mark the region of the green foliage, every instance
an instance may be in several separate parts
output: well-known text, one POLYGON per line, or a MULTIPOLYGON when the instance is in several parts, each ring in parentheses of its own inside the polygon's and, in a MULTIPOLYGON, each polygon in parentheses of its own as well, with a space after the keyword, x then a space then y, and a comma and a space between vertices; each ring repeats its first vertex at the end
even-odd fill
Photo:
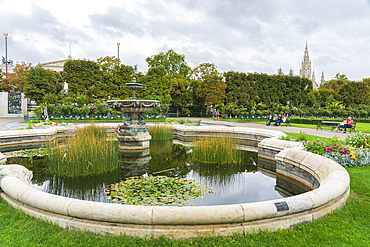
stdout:
POLYGON ((172 79, 171 82, 171 90, 170 92, 173 106, 177 107, 178 111, 181 106, 186 106, 189 102, 189 93, 188 89, 190 85, 189 81, 185 80, 180 78, 181 79, 172 79))
POLYGON ((193 122, 192 120, 180 118, 181 119, 173 119, 167 118, 165 122, 168 124, 178 124, 183 125, 196 126, 200 126, 200 121, 202 120, 200 120, 197 122, 193 122))
POLYGON ((185 55, 181 54, 177 54, 176 52, 171 49, 166 52, 167 53, 160 52, 159 54, 146 58, 146 62, 148 63, 149 68, 152 68, 162 66, 165 68, 166 73, 171 79, 180 78, 184 79, 188 79, 191 74, 191 69, 187 64, 185 60, 185 55))
POLYGON ((98 95, 99 86, 95 91, 95 85, 100 83, 102 79, 102 73, 99 65, 97 62, 85 60, 68 60, 64 65, 63 80, 68 83, 69 91, 75 94, 79 93, 86 94, 90 96, 94 95, 96 93, 98 95))
POLYGON ((239 105, 246 105, 250 103, 262 103, 269 106, 273 101, 281 104, 286 105, 288 100, 289 102, 294 105, 306 104, 310 98, 308 93, 312 91, 312 82, 306 78, 295 77, 291 76, 274 75, 270 75, 254 73, 247 73, 230 71, 223 74, 227 85, 226 92, 227 101, 236 103, 239 105))
POLYGON ((356 148, 370 148, 370 134, 360 132, 352 135, 348 135, 345 139, 345 143, 350 146, 356 148))
POLYGON ((337 73, 335 77, 327 82, 321 85, 320 86, 321 89, 331 89, 337 92, 341 87, 349 81, 347 76, 343 74, 337 73))
POLYGON ((342 86, 338 91, 338 92, 339 97, 343 100, 344 105, 354 107, 360 106, 358 105, 362 104, 369 104, 369 100, 370 92, 369 86, 366 83, 362 82, 348 82, 342 86))
POLYGON ((56 103, 59 97, 58 95, 63 88, 62 76, 58 73, 48 70, 42 68, 40 64, 28 70, 25 75, 25 83, 23 89, 23 91, 28 98, 35 101, 40 104, 41 103, 56 103))
POLYGON ((173 132, 171 128, 167 125, 161 124, 154 124, 156 125, 151 125, 149 128, 149 133, 151 136, 153 141, 154 140, 169 140, 173 138, 173 132))
POLYGON ((143 94, 147 96, 150 95, 155 96, 155 95, 159 97, 161 103, 169 104, 171 100, 171 82, 170 78, 166 73, 166 71, 164 66, 160 66, 158 67, 154 67, 150 68, 144 78, 143 93, 143 94))
POLYGON ((144 205, 157 206, 161 205, 182 206, 186 205, 192 199, 199 203, 198 198, 202 200, 204 195, 208 193, 212 193, 210 189, 205 186, 201 187, 200 184, 197 184, 192 180, 184 178, 177 178, 161 176, 151 176, 146 177, 138 176, 140 177, 132 177, 118 183, 110 185, 111 186, 105 190, 108 196, 107 198, 112 200, 114 204, 120 202, 123 204, 134 205, 144 205))
POLYGON ((105 98, 105 99, 109 96, 124 99, 131 95, 131 91, 125 88, 125 83, 131 83, 135 74, 135 72, 132 66, 120 64, 120 60, 114 57, 107 56, 107 57, 98 58, 97 63, 100 68, 102 76, 101 82, 95 84, 94 89, 94 94, 99 98, 105 98))
POLYGON ((204 63, 193 69, 194 73, 193 75, 195 80, 193 80, 192 85, 192 89, 194 104, 200 107, 203 107, 222 103, 225 97, 225 93, 226 85, 221 74, 217 70, 214 64, 204 63))
POLYGON ((194 161, 209 164, 239 164, 243 160, 242 156, 242 152, 236 148, 236 144, 234 139, 226 136, 216 137, 209 139, 193 142, 193 148, 192 157, 194 161))
POLYGON ((75 177, 103 173, 114 170, 118 167, 118 156, 119 148, 117 142, 109 141, 107 139, 106 131, 104 128, 91 125, 78 130, 77 130, 74 138, 68 139, 64 145, 59 143, 57 140, 50 144, 48 154, 49 152, 47 165, 48 165, 49 172, 58 176, 75 177))
POLYGON ((50 151, 46 148, 39 148, 35 149, 31 149, 21 150, 13 152, 12 151, 12 156, 15 157, 38 157, 48 155, 48 151, 50 151))
POLYGON ((297 138, 297 141, 303 141, 307 139, 307 133, 303 132, 300 130, 299 134, 297 138))
POLYGON ((343 141, 335 137, 327 140, 321 141, 318 139, 315 141, 308 141, 306 140, 303 144, 306 150, 329 158, 333 160, 339 164, 345 167, 352 166, 370 166, 370 151, 369 146, 370 142, 369 139, 370 135, 366 134, 359 133, 348 137, 343 141))

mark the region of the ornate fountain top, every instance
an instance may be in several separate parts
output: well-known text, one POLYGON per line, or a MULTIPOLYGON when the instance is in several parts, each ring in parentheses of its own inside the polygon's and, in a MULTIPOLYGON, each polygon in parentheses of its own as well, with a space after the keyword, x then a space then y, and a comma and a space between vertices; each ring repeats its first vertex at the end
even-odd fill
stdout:
POLYGON ((143 84, 137 83, 126 83, 125 86, 127 89, 136 90, 144 88, 142 86, 142 85, 143 84))
POLYGON ((132 83, 126 83, 125 86, 127 89, 131 89, 133 93, 132 95, 132 99, 136 99, 136 93, 135 95, 136 90, 142 89, 143 88, 141 83, 137 83, 135 77, 133 77, 132 83))

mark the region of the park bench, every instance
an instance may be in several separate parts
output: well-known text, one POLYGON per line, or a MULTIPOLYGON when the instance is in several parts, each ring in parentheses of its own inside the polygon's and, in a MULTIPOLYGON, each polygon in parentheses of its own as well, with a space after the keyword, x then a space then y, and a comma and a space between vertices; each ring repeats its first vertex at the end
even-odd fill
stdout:
POLYGON ((282 122, 281 121, 280 126, 284 125, 287 126, 291 126, 290 123, 290 121, 286 122, 282 122))
MULTIPOLYGON (((322 127, 330 127, 332 132, 332 130, 340 131, 337 129, 338 125, 342 122, 334 121, 322 121, 317 124, 317 129, 315 130, 318 130, 320 128, 322 131, 322 127)), ((352 128, 347 128, 350 132, 350 134, 353 130, 355 132, 356 123, 354 123, 352 128)))

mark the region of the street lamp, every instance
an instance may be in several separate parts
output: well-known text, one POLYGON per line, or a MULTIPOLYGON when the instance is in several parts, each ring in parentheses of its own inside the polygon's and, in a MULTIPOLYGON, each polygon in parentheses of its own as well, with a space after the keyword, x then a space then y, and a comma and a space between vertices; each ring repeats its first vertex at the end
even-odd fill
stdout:
POLYGON ((8 66, 7 51, 7 41, 8 33, 4 33, 5 39, 5 46, 6 60, 6 78, 7 76, 8 70, 8 66))
POLYGON ((119 49, 120 43, 117 43, 118 51, 118 56, 117 56, 119 60, 119 49))

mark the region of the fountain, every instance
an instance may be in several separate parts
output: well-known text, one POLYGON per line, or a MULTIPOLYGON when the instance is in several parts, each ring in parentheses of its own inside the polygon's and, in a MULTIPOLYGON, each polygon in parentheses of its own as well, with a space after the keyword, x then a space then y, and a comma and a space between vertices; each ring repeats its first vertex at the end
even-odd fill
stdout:
POLYGON ((153 107, 159 107, 161 103, 157 100, 137 100, 135 94, 136 90, 142 89, 142 84, 136 82, 135 77, 132 83, 125 84, 127 88, 132 90, 133 92, 131 100, 110 100, 106 102, 106 105, 124 114, 125 120, 123 124, 119 125, 119 133, 118 138, 121 151, 122 150, 130 150, 130 151, 146 149, 149 148, 149 142, 151 138, 148 129, 145 125, 146 124, 143 120, 145 119, 144 112, 148 112, 152 110, 153 107))

